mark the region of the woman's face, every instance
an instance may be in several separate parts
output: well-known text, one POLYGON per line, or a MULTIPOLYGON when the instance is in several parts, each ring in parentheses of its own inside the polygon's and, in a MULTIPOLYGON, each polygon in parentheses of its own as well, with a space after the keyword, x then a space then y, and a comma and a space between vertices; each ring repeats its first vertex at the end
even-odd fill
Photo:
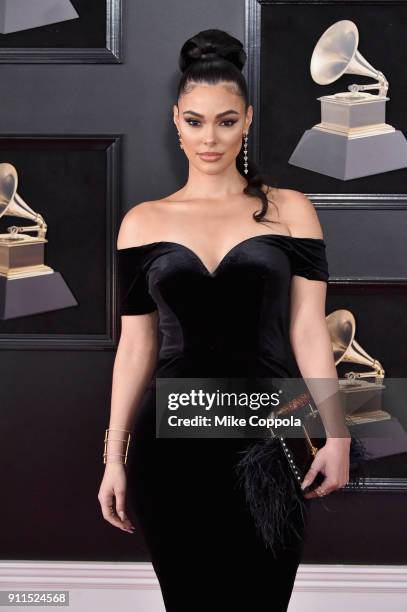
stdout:
POLYGON ((178 102, 178 107, 174 104, 174 122, 180 134, 182 147, 190 163, 204 173, 216 174, 221 172, 236 160, 242 146, 243 132, 247 132, 251 123, 253 111, 251 104, 245 114, 244 99, 235 93, 231 83, 222 83, 214 85, 200 84, 195 85, 191 91, 181 96, 178 102), (199 155, 206 152, 221 153, 221 157, 205 159, 199 155))

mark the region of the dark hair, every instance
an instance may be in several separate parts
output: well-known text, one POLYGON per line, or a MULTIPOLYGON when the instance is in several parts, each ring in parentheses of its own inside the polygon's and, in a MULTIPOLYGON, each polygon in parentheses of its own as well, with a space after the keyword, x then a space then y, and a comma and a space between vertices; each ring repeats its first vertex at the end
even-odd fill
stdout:
MULTIPOLYGON (((249 105, 249 96, 246 81, 242 72, 247 56, 242 44, 238 39, 221 30, 215 29, 209 29, 200 32, 186 41, 181 48, 179 59, 179 66, 183 74, 178 85, 177 98, 190 90, 190 83, 201 83, 216 84, 222 81, 236 83, 236 92, 244 98, 246 112, 249 105)), ((244 190, 247 195, 260 198, 262 206, 261 210, 253 213, 253 218, 260 223, 267 213, 269 201, 261 186, 266 183, 255 163, 248 159, 248 174, 244 174, 243 146, 237 156, 236 163, 237 169, 246 179, 248 183, 244 190)))

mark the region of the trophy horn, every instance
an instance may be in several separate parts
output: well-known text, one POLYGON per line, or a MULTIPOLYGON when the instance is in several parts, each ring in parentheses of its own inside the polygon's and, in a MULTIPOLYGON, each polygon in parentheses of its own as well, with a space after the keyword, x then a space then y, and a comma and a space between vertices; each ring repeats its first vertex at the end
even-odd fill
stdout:
POLYGON ((32 231, 36 230, 39 238, 45 238, 47 226, 42 216, 36 212, 21 198, 17 192, 18 180, 18 176, 16 168, 11 163, 0 163, 0 217, 5 216, 14 216, 29 219, 35 222, 36 226, 11 226, 6 229, 11 233, 10 239, 16 239, 16 234, 25 231, 32 231))
POLYGON ((356 24, 349 20, 341 20, 330 26, 320 37, 313 51, 310 66, 311 75, 314 81, 321 85, 326 85, 335 81, 344 74, 357 74, 366 76, 376 79, 378 83, 370 85, 350 85, 348 89, 353 92, 369 89, 379 89, 379 95, 387 96, 388 82, 381 71, 374 68, 363 56, 358 50, 359 34, 356 24))
POLYGON ((336 366, 341 362, 348 362, 361 364, 373 368, 373 371, 367 372, 349 372, 345 374, 345 377, 351 380, 373 376, 380 380, 384 378, 384 370, 379 361, 371 357, 359 344, 355 339, 356 322, 353 313, 345 309, 340 309, 329 314, 326 319, 331 339, 336 366))

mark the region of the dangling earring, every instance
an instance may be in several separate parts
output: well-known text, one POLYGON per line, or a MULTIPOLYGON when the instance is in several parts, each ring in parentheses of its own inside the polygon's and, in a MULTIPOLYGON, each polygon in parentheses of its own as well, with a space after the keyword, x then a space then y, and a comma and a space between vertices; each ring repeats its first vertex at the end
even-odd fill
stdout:
POLYGON ((180 132, 177 130, 178 135, 179 139, 180 148, 183 149, 181 138, 180 132))
POLYGON ((247 174, 248 172, 248 163, 247 146, 248 136, 248 132, 247 132, 245 133, 244 134, 244 173, 247 174))

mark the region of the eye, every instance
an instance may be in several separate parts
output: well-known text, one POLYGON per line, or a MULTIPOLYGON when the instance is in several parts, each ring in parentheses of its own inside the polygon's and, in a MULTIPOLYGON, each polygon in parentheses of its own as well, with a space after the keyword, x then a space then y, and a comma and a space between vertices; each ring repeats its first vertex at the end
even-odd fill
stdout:
MULTIPOLYGON (((201 123, 197 120, 191 119, 185 119, 186 123, 187 123, 193 127, 197 127, 197 125, 195 125, 201 123)), ((220 123, 226 123, 230 124, 225 127, 232 127, 236 122, 236 120, 225 120, 220 123)))

